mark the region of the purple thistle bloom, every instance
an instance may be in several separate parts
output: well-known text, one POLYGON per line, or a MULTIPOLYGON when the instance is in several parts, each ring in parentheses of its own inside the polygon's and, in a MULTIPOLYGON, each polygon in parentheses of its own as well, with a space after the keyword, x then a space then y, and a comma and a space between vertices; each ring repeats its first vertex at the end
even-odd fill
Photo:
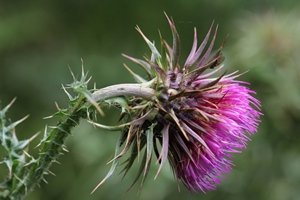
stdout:
POLYGON ((237 153, 244 149, 249 139, 246 133, 252 134, 256 132, 260 113, 251 107, 251 103, 255 106, 259 107, 259 102, 250 95, 253 91, 244 86, 240 83, 229 78, 219 82, 218 88, 202 93, 199 97, 191 98, 187 104, 192 108, 201 110, 204 117, 192 117, 187 119, 183 116, 183 126, 186 132, 192 135, 197 135, 203 139, 187 142, 191 156, 184 155, 181 159, 180 163, 176 165, 176 174, 181 181, 190 189, 196 191, 200 190, 205 191, 210 190, 214 190, 216 185, 220 182, 220 178, 231 170, 232 165, 231 161, 231 153, 237 153))
POLYGON ((144 68, 148 76, 148 81, 128 69, 137 81, 146 84, 157 91, 157 96, 151 101, 135 97, 128 100, 130 110, 122 117, 131 124, 124 128, 120 143, 123 148, 113 160, 116 161, 124 155, 131 149, 129 157, 125 162, 124 175, 129 170, 140 153, 144 149, 144 155, 138 175, 133 184, 142 176, 144 180, 148 173, 153 153, 160 165, 155 178, 157 177, 164 163, 169 161, 176 177, 190 190, 204 192, 215 189, 224 175, 232 169, 232 153, 238 153, 245 149, 250 135, 256 132, 260 119, 260 102, 252 96, 256 93, 248 88, 248 83, 236 80, 238 76, 237 72, 227 75, 217 75, 223 67, 222 63, 224 59, 221 52, 222 47, 213 53, 213 48, 216 37, 217 27, 209 44, 209 41, 213 25, 198 48, 196 29, 192 48, 183 66, 180 65, 179 58, 180 46, 179 37, 173 21, 167 17, 173 36, 172 48, 164 39, 161 39, 161 53, 156 49, 155 45, 146 38, 139 28, 136 28, 152 51, 151 58, 142 60, 125 55, 124 56, 144 68))

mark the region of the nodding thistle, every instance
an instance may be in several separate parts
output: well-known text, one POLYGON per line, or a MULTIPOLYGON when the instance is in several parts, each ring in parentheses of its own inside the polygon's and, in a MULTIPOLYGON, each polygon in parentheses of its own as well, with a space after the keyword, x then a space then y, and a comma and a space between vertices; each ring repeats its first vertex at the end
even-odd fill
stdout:
POLYGON ((161 51, 145 36, 139 27, 136 28, 150 49, 152 54, 149 58, 139 59, 126 55, 122 55, 145 70, 147 76, 143 77, 132 71, 128 66, 124 65, 138 83, 112 85, 101 89, 88 89, 88 83, 90 79, 82 69, 82 77, 78 81, 73 74, 74 82, 62 88, 69 98, 69 106, 62 110, 57 104, 58 112, 51 116, 59 119, 56 126, 46 126, 43 137, 38 146, 40 151, 36 159, 27 153, 27 146, 32 139, 21 141, 17 140, 14 127, 23 120, 19 120, 8 127, 5 114, 11 104, 0 111, 0 143, 7 150, 8 156, 1 162, 7 165, 10 173, 4 182, 0 182, 4 189, 0 190, 0 198, 15 200, 23 199, 26 195, 42 182, 48 174, 53 174, 50 170, 51 165, 55 163, 65 149, 64 141, 74 127, 79 123, 81 118, 87 119, 91 123, 100 128, 114 131, 120 130, 121 134, 116 146, 114 158, 110 161, 111 168, 106 176, 96 187, 93 192, 112 176, 121 159, 126 158, 123 164, 124 177, 141 154, 140 167, 134 180, 132 186, 141 178, 142 185, 149 173, 151 161, 155 160, 159 165, 154 178, 157 178, 165 163, 169 162, 176 178, 184 184, 191 191, 205 191, 214 190, 222 177, 232 169, 232 153, 238 153, 245 149, 250 135, 256 133, 260 118, 260 102, 252 95, 256 93, 249 88, 249 83, 237 80, 240 74, 234 72, 230 74, 220 73, 224 67, 223 63, 222 45, 217 51, 213 51, 218 27, 211 26, 202 43, 198 45, 196 28, 194 32, 194 39, 191 51, 184 62, 180 61, 180 38, 173 21, 166 16, 168 22, 171 29, 173 38, 171 46, 161 36, 160 47, 161 51), (112 126, 108 126, 92 121, 97 113, 104 114, 100 106, 105 103, 118 107, 121 111, 120 118, 123 124, 112 126))
POLYGON ((143 159, 138 173, 134 183, 141 177, 143 182, 148 173, 151 160, 154 156, 159 165, 155 179, 164 165, 168 160, 176 177, 180 181, 189 189, 193 191, 203 191, 214 190, 222 177, 232 169, 232 153, 237 153, 246 148, 250 135, 256 132, 260 119, 260 102, 252 96, 256 93, 248 88, 248 83, 235 79, 239 76, 238 72, 218 75, 224 66, 222 63, 224 59, 221 46, 217 51, 213 52, 218 27, 211 26, 202 43, 198 46, 196 28, 194 32, 194 41, 190 53, 182 66, 180 60, 180 39, 173 20, 167 17, 173 36, 173 43, 171 47, 164 39, 161 39, 161 52, 151 43, 137 26, 137 29, 149 47, 152 53, 150 58, 143 60, 124 55, 125 57, 144 68, 149 78, 145 79, 135 73, 126 66, 130 73, 134 75, 135 79, 149 85, 157 94, 150 100, 145 100, 138 97, 132 97, 128 99, 128 111, 124 113, 126 121, 119 144, 123 149, 116 153, 113 166, 109 174, 98 186, 102 184, 110 176, 117 165, 119 159, 125 155, 130 154, 123 170, 125 175, 132 165, 139 154, 143 152, 143 159), (210 42, 212 32, 214 33, 210 42))

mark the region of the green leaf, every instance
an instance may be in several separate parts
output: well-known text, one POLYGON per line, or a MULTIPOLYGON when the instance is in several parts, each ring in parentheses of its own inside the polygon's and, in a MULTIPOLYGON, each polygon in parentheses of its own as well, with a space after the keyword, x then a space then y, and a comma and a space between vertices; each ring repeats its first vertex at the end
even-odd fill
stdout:
POLYGON ((137 83, 146 83, 147 81, 139 75, 134 72, 125 64, 122 65, 127 69, 127 70, 133 77, 137 83))
POLYGON ((150 163, 151 157, 152 157, 153 145, 153 130, 156 124, 152 124, 146 131, 146 135, 147 141, 146 149, 147 155, 146 162, 144 170, 144 178, 147 174, 150 163))
POLYGON ((150 64, 145 61, 140 59, 134 58, 125 54, 123 54, 121 55, 128 59, 142 67, 147 73, 150 77, 154 77, 151 75, 153 75, 151 66, 150 65, 150 64))
POLYGON ((105 125, 98 123, 88 120, 89 123, 99 128, 100 128, 111 131, 117 131, 121 130, 125 127, 130 125, 132 123, 125 123, 120 125, 112 126, 105 125))
POLYGON ((172 70, 173 69, 176 67, 177 67, 179 61, 180 47, 180 42, 179 35, 177 31, 173 20, 168 17, 166 13, 165 14, 166 17, 172 32, 173 39, 173 43, 172 50, 170 57, 172 66, 170 66, 172 70))
POLYGON ((121 112, 124 113, 128 111, 129 109, 128 103, 126 99, 127 98, 121 97, 113 97, 115 98, 111 98, 104 101, 105 102, 109 104, 110 105, 119 105, 121 108, 121 112))
MULTIPOLYGON (((108 173, 107 174, 97 186, 92 190, 91 194, 93 194, 102 184, 103 186, 103 183, 112 176, 115 170, 119 163, 119 160, 118 159, 114 159, 112 163, 111 167, 108 173)), ((118 155, 121 141, 121 138, 119 138, 119 139, 116 146, 115 151, 114 157, 116 157, 118 155)))
POLYGON ((160 172, 162 168, 162 167, 166 161, 168 157, 169 141, 169 130, 170 124, 166 125, 165 125, 162 131, 161 131, 163 139, 162 143, 162 147, 160 155, 158 159, 158 161, 161 161, 160 164, 159 168, 156 174, 154 179, 156 179, 160 172))
POLYGON ((134 140, 134 142, 132 146, 131 153, 129 157, 125 162, 126 162, 126 166, 122 169, 121 173, 125 173, 123 174, 123 178, 125 177, 129 170, 132 166, 138 155, 138 151, 143 149, 146 143, 146 141, 145 137, 142 137, 141 139, 141 143, 139 148, 138 149, 137 140, 134 140))
POLYGON ((128 190, 130 190, 136 183, 140 177, 143 173, 144 170, 146 166, 147 156, 147 152, 145 149, 144 154, 141 164, 137 173, 137 175, 133 182, 129 188, 128 190))
POLYGON ((136 29, 140 34, 143 38, 149 47, 152 53, 153 58, 155 61, 160 59, 161 57, 160 53, 159 52, 155 46, 154 43, 153 43, 146 37, 138 26, 137 25, 136 29))

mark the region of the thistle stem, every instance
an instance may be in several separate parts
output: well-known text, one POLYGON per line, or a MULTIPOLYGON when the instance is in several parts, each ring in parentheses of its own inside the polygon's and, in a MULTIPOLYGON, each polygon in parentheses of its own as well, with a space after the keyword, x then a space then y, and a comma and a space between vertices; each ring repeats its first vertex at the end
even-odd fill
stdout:
MULTIPOLYGON (((11 200, 19 200, 24 199, 27 193, 31 191, 44 180, 44 176, 48 174, 52 163, 57 162, 58 157, 62 154, 64 143, 67 136, 71 134, 71 129, 79 124, 80 119, 86 119, 87 115, 86 111, 81 107, 88 102, 83 95, 79 95, 75 103, 73 102, 65 112, 64 116, 58 123, 55 127, 51 127, 51 130, 47 133, 47 137, 43 139, 43 141, 41 144, 40 152, 36 162, 27 170, 26 170, 21 174, 16 175, 24 182, 18 187, 12 189, 8 199, 11 200)), ((95 91, 92 95, 92 98, 97 102, 99 102, 111 98, 122 96, 131 96, 140 97, 146 99, 150 99, 155 96, 155 91, 152 89, 142 84, 119 84, 117 85, 109 86, 95 91)))
POLYGON ((136 96, 141 97, 145 99, 149 99, 149 100, 155 95, 155 91, 152 89, 143 85, 144 84, 117 84, 119 85, 114 85, 103 88, 96 91, 92 95, 95 101, 101 101, 110 98, 118 96, 136 96))

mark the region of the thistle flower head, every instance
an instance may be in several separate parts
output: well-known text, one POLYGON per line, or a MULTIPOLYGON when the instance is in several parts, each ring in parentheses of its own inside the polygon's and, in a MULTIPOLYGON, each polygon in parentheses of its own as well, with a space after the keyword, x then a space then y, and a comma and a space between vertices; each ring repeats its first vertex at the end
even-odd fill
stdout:
POLYGON ((161 51, 159 52, 155 46, 142 32, 137 26, 137 29, 149 47, 152 53, 151 57, 143 60, 124 55, 127 58, 145 69, 149 80, 138 75, 125 66, 138 82, 146 84, 157 91, 157 96, 150 101, 135 97, 128 99, 128 111, 123 113, 123 119, 127 122, 124 126, 119 146, 123 148, 115 154, 113 171, 119 158, 129 152, 129 156, 125 163, 124 171, 125 175, 140 154, 144 152, 140 170, 134 184, 142 175, 142 183, 148 173, 151 160, 155 157, 159 166, 155 179, 163 166, 168 160, 176 177, 189 189, 193 191, 203 191, 214 190, 222 177, 232 169, 232 153, 240 152, 246 147, 250 135, 256 133, 260 115, 260 102, 253 97, 254 91, 248 88, 248 83, 236 80, 239 75, 235 72, 230 74, 220 74, 223 64, 222 47, 213 52, 217 29, 213 30, 213 24, 210 28, 202 43, 198 45, 196 28, 194 32, 194 40, 191 51, 184 62, 180 62, 180 39, 172 19, 167 17, 172 33, 173 41, 171 46, 161 37, 161 51))

